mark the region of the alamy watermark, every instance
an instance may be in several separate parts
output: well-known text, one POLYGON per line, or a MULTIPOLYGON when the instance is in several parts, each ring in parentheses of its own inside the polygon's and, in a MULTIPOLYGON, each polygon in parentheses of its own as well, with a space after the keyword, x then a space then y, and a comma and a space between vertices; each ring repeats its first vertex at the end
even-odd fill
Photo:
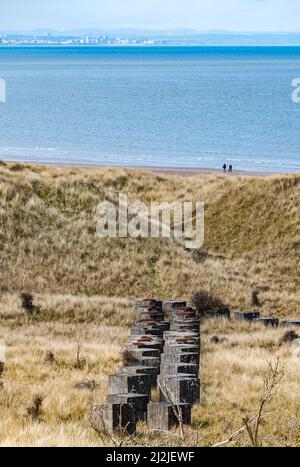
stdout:
POLYGON ((295 78, 292 82, 291 84, 294 89, 291 96, 294 103, 299 104, 300 102, 300 78, 295 78))
POLYGON ((0 79, 0 103, 5 103, 6 101, 6 83, 4 79, 0 79))
POLYGON ((171 203, 163 202, 152 202, 149 206, 142 202, 128 202, 128 198, 126 194, 120 193, 114 200, 106 201, 99 204, 97 208, 97 214, 99 217, 97 224, 97 233, 100 238, 129 238, 164 238, 183 239, 186 249, 198 249, 202 247, 204 243, 204 202, 175 202, 171 203))

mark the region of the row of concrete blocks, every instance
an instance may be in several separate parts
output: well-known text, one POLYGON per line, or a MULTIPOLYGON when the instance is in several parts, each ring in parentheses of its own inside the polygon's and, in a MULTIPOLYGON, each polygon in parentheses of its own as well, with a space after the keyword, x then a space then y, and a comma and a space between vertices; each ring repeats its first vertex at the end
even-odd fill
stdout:
MULTIPOLYGON (((256 323, 261 324, 268 327, 276 327, 283 326, 287 327, 294 326, 300 326, 300 319, 288 320, 280 320, 276 318, 272 317, 265 317, 261 316, 260 312, 245 311, 243 312, 234 312, 232 317, 236 320, 242 320, 256 323)), ((222 310, 204 312, 202 315, 203 318, 216 318, 231 319, 231 313, 229 309, 226 308, 222 310)), ((167 302, 167 305, 165 305, 167 309, 172 308, 173 303, 179 303, 177 302, 167 302)), ((179 304, 182 305, 183 301, 179 304)))
POLYGON ((262 324, 266 326, 274 327, 285 326, 285 327, 290 326, 300 326, 300 320, 280 320, 276 318, 270 317, 262 317, 260 313, 258 312, 252 312, 248 311, 250 312, 235 312, 233 317, 237 320, 251 321, 252 322, 262 324))
POLYGON ((200 401, 200 383, 199 376, 200 354, 200 325, 195 309, 187 306, 186 302, 182 301, 175 301, 173 302, 166 302, 164 310, 168 313, 170 321, 170 330, 164 332, 164 349, 161 358, 160 374, 158 378, 158 383, 160 395, 160 402, 149 407, 151 417, 148 421, 149 429, 156 430, 170 430, 172 426, 181 424, 188 425, 191 423, 191 407, 200 401), (168 415, 166 413, 166 404, 168 407, 168 415))
MULTIPOLYGON (((283 326, 287 327, 294 326, 300 326, 300 320, 294 319, 296 320, 280 320, 276 318, 272 317, 267 317, 261 316, 260 312, 245 311, 243 312, 233 312, 233 319, 238 320, 246 321, 261 324, 267 327, 276 327, 283 326)), ((203 318, 216 318, 231 319, 231 312, 227 308, 223 310, 213 311, 207 312, 202 315, 203 318)))
MULTIPOLYGON (((276 327, 283 326, 287 327, 292 326, 300 326, 300 320, 280 320, 276 318, 272 317, 263 317, 260 312, 245 311, 243 312, 234 312, 232 317, 236 320, 239 320, 257 323, 269 327, 276 327)), ((226 309, 225 310, 221 310, 213 312, 208 312, 203 314, 203 317, 217 318, 221 318, 230 319, 231 315, 230 310, 226 309)))
POLYGON ((196 319, 195 311, 186 307, 186 302, 161 302, 153 300, 145 300, 137 302, 136 307, 137 318, 132 328, 128 343, 123 353, 124 366, 120 368, 117 374, 109 376, 108 393, 106 404, 95 405, 92 410, 92 420, 95 428, 112 433, 116 431, 134 433, 138 421, 148 421, 149 430, 168 430, 179 423, 190 424, 191 418, 191 405, 199 400, 199 381, 197 377, 199 369, 199 324, 196 319), (150 402, 152 388, 159 383, 159 402, 150 402), (171 325, 164 320, 165 313, 171 317, 171 325), (161 354, 165 349, 163 365, 161 367, 161 354), (165 339, 167 345, 164 349, 165 339))
MULTIPOLYGON (((163 302, 150 299, 137 302, 136 307, 136 320, 131 330, 127 345, 123 352, 123 367, 119 369, 117 374, 109 376, 107 400, 105 404, 95 405, 92 410, 92 417, 93 423, 97 429, 111 433, 118 431, 131 434, 135 432, 137 423, 151 418, 151 412, 152 406, 150 402, 152 388, 157 386, 157 380, 160 369, 160 359, 164 344, 164 332, 169 330, 170 325, 164 321, 163 302)), ((168 418, 169 407, 166 403, 165 410, 166 418, 168 418)))
MULTIPOLYGON (((246 311, 241 312, 234 312, 233 315, 234 319, 239 320, 253 321, 267 326, 278 327, 279 325, 287 327, 292 326, 300 326, 300 319, 280 320, 276 318, 272 317, 263 317, 260 312, 246 311)), ((188 314, 188 312, 183 310, 187 305, 185 301, 168 301, 166 302, 158 302, 162 310, 166 313, 173 315, 179 315, 188 314)), ((227 308, 214 311, 212 310, 208 312, 203 314, 203 317, 211 317, 229 319, 231 318, 231 311, 227 308)), ((195 308, 189 308, 192 317, 195 312, 195 308)))

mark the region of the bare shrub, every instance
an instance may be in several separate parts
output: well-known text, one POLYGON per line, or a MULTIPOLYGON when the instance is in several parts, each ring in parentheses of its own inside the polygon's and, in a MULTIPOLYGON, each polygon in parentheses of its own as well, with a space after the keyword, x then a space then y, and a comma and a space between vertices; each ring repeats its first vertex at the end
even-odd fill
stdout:
POLYGON ((36 420, 40 419, 41 415, 41 411, 43 402, 43 398, 40 396, 38 395, 33 398, 33 400, 32 405, 27 408, 27 415, 31 417, 34 420, 36 420))
POLYGON ((3 378, 4 374, 5 366, 4 362, 0 362, 0 388, 1 390, 4 386, 3 378))
POLYGON ((255 447, 262 447, 263 441, 260 436, 260 429, 267 414, 265 412, 266 407, 271 403, 277 392, 278 387, 284 376, 284 369, 280 365, 279 357, 274 363, 268 361, 268 370, 264 378, 264 388, 260 398, 259 407, 257 413, 251 418, 247 417, 243 418, 244 426, 232 434, 228 439, 213 446, 214 447, 220 447, 234 441, 237 437, 243 433, 247 433, 249 440, 250 446, 255 447))
POLYGON ((102 415, 96 423, 91 414, 89 421, 91 428, 97 433, 105 447, 106 443, 107 445, 107 440, 111 442, 115 448, 116 447, 121 448, 132 443, 136 445, 136 441, 139 436, 140 435, 136 432, 130 435, 128 433, 128 426, 124 427, 121 426, 121 412, 122 408, 120 406, 119 421, 119 425, 118 429, 114 435, 107 430, 105 421, 102 415))
POLYGON ((20 294, 21 304, 21 305, 24 310, 26 314, 30 315, 34 315, 37 311, 37 309, 33 303, 33 296, 31 293, 23 292, 20 294))
POLYGON ((216 344, 221 344, 229 340, 225 338, 221 338, 217 336, 213 336, 211 339, 211 343, 216 344))
POLYGON ((193 295, 191 299, 197 311, 199 316, 203 316, 206 312, 207 313, 215 311, 219 311, 227 309, 227 308, 223 301, 219 297, 215 296, 208 292, 204 290, 200 290, 193 295))
POLYGON ((196 264, 203 264, 209 256, 207 250, 204 248, 200 248, 202 249, 197 249, 192 251, 192 258, 196 264))
POLYGON ((258 307, 262 306, 261 305, 261 303, 259 299, 259 292, 261 292, 257 289, 256 289, 251 292, 251 306, 258 307))
POLYGON ((280 368, 280 361, 278 358, 275 363, 268 362, 269 370, 266 375, 264 379, 264 389, 260 399, 260 403, 258 412, 254 424, 253 428, 249 422, 249 419, 244 419, 245 424, 246 428, 249 438, 252 447, 261 447, 263 443, 259 436, 259 431, 262 424, 265 413, 264 413, 266 406, 270 404, 274 397, 278 386, 281 382, 283 378, 284 374, 284 370, 280 368))
POLYGON ((284 335, 281 338, 279 342, 279 345, 287 344, 292 342, 300 337, 294 330, 288 330, 290 331, 286 331, 284 335))
POLYGON ((53 364, 55 361, 55 357, 53 353, 54 352, 48 351, 47 351, 45 355, 44 362, 46 364, 53 364))
POLYGON ((83 344, 79 343, 77 345, 76 359, 75 364, 75 368, 81 370, 82 370, 85 368, 86 364, 86 359, 82 358, 81 357, 82 345, 83 344))

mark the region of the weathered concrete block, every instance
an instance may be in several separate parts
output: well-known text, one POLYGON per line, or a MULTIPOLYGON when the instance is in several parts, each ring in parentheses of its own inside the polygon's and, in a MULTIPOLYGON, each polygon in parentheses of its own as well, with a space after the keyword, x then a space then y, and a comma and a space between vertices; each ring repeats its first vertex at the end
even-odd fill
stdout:
POLYGON ((259 324, 262 324, 266 326, 274 327, 278 327, 279 325, 279 319, 273 318, 269 318, 265 317, 267 318, 260 318, 253 320, 259 324))
POLYGON ((200 325, 199 323, 195 323, 181 322, 182 323, 175 322, 171 322, 170 330, 173 331, 179 331, 183 330, 192 331, 199 333, 200 331, 200 325))
MULTIPOLYGON (((141 342, 137 340, 131 340, 130 338, 129 342, 129 346, 128 347, 133 349, 133 350, 137 349, 154 350, 158 350, 160 354, 164 345, 161 343, 153 343, 141 342)), ((148 355, 148 356, 152 356, 151 355, 148 355)), ((156 355, 152 355, 153 356, 155 356, 156 355)))
POLYGON ((136 308, 145 307, 156 307, 157 305, 157 301, 154 299, 148 298, 146 299, 141 299, 136 301, 136 308))
POLYGON ((166 313, 170 313, 173 309, 186 307, 187 304, 186 301, 182 300, 176 300, 174 301, 164 301, 162 307, 163 311, 166 313))
POLYGON ((197 316, 197 314, 195 310, 190 311, 186 311, 183 309, 177 309, 171 311, 171 320, 178 319, 195 319, 197 316))
POLYGON ((162 344, 164 343, 164 339, 160 337, 146 335, 144 334, 140 334, 136 335, 130 335, 128 341, 131 342, 147 343, 147 344, 151 343, 158 344, 156 343, 162 344))
POLYGON ((149 319, 143 318, 145 319, 140 319, 136 320, 132 327, 132 329, 158 329, 158 323, 155 321, 151 319, 149 319))
POLYGON ((241 320, 252 321, 255 319, 261 318, 260 317, 260 313, 258 312, 235 312, 234 314, 234 318, 237 320, 241 320))
POLYGON ((146 420, 147 410, 147 405, 149 401, 149 396, 144 394, 127 393, 123 394, 119 394, 107 395, 107 402, 109 403, 118 404, 122 405, 127 404, 134 408, 136 416, 137 421, 142 421, 146 420))
POLYGON ((157 329, 162 333, 160 334, 163 339, 164 333, 165 332, 169 331, 170 327, 170 323, 166 322, 159 322, 161 323, 157 323, 157 329))
POLYGON ((107 404, 95 405, 93 406, 91 412, 91 417, 93 426, 98 430, 112 434, 115 432, 119 432, 121 433, 126 432, 129 434, 134 434, 136 430, 137 419, 136 412, 133 406, 129 404, 123 404, 105 403, 107 404))
POLYGON ((223 309, 225 310, 207 311, 203 313, 202 313, 201 317, 204 318, 215 318, 230 319, 231 315, 231 313, 229 309, 223 309))
POLYGON ((171 320, 173 324, 199 324, 200 322, 200 320, 196 318, 178 317, 173 317, 175 318, 171 320))
POLYGON ((131 336, 136 336, 136 337, 144 335, 163 338, 164 331, 156 326, 133 326, 131 332, 131 336))
POLYGON ((132 328, 133 330, 137 330, 139 331, 144 329, 145 330, 157 330, 162 332, 167 331, 169 330, 170 326, 170 324, 166 322, 162 321, 158 321, 147 319, 140 319, 135 322, 132 328))
POLYGON ((158 311, 158 312, 163 313, 163 309, 162 308, 163 302, 158 300, 150 299, 144 299, 146 300, 141 300, 137 301, 135 306, 136 310, 137 311, 145 309, 158 311))
POLYGON ((200 353, 196 352, 192 353, 177 353, 172 352, 168 353, 163 353, 161 357, 161 364, 165 363, 169 364, 184 363, 191 363, 199 365, 200 357, 200 353))
POLYGON ((280 322, 284 326, 300 326, 300 320, 284 320, 280 322))
POLYGON ((166 362, 160 365, 160 374, 161 376, 175 374, 173 375, 180 374, 198 375, 199 373, 199 366, 198 364, 188 363, 170 363, 166 362))
POLYGON ((201 337, 175 337, 177 338, 169 339, 168 338, 167 345, 192 345, 197 346, 200 350, 200 343, 201 345, 200 338, 201 337))
POLYGON ((139 310, 137 313, 138 320, 139 319, 149 319, 153 321, 159 322, 163 322, 164 320, 164 316, 163 314, 158 312, 152 311, 139 310))
POLYGON ((200 398, 200 382, 198 378, 193 375, 185 375, 180 374, 176 375, 164 375, 158 377, 158 386, 160 390, 160 402, 168 402, 172 404, 185 403, 193 405, 199 402, 200 398))
POLYGON ((200 320, 195 318, 190 318, 180 317, 182 318, 176 317, 178 318, 175 318, 171 321, 175 324, 199 324, 200 322, 200 320))
POLYGON ((151 377, 147 374, 131 375, 133 374, 118 374, 114 375, 110 375, 108 383, 108 394, 132 393, 143 394, 149 395, 151 391, 151 377))
POLYGON ((148 426, 149 430, 156 430, 167 431, 171 430, 175 426, 179 426, 181 423, 185 425, 191 425, 191 406, 188 404, 181 404, 174 406, 165 402, 161 402, 159 403, 150 403, 148 406, 148 426))
POLYGON ((166 344, 164 348, 164 353, 195 353, 199 352, 199 346, 197 345, 183 344, 166 344))
POLYGON ((165 341, 167 342, 181 337, 183 338, 187 337, 187 338, 191 337, 192 338, 200 338, 199 333, 192 331, 183 330, 181 331, 169 331, 165 332, 164 337, 165 341))
POLYGON ((146 330, 143 332, 147 335, 149 335, 163 337, 164 330, 162 329, 153 329, 151 330, 146 330))
POLYGON ((123 352, 123 365, 126 366, 149 366, 156 367, 160 365, 160 354, 159 357, 151 357, 134 354, 131 352, 123 352), (145 362, 147 363, 142 363, 145 362))
POLYGON ((143 357, 139 360, 132 360, 134 359, 125 360, 125 362, 124 362, 126 366, 141 366, 154 367, 158 368, 160 367, 160 363, 161 361, 159 356, 159 358, 153 357, 143 357))
POLYGON ((128 352, 132 354, 133 358, 140 360, 143 357, 159 357, 161 353, 159 349, 151 348, 138 348, 135 346, 128 346, 123 350, 123 354, 128 352))
POLYGON ((134 346, 137 348, 148 348, 157 349, 161 352, 162 352, 164 345, 164 340, 161 338, 156 338, 152 336, 149 336, 141 335, 139 336, 130 336, 128 340, 129 347, 130 346, 134 346))
POLYGON ((149 375, 150 379, 151 386, 154 387, 157 385, 157 378, 159 370, 157 367, 134 366, 131 367, 123 367, 118 370, 119 374, 121 374, 143 375, 144 374, 149 375))

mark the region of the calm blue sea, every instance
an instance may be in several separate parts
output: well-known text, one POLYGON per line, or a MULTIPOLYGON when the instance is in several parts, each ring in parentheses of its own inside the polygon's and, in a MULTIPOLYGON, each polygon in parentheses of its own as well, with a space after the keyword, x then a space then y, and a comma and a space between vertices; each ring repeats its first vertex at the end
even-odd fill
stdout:
POLYGON ((0 47, 0 78, 5 79, 7 86, 7 103, 0 105, 0 159, 42 162, 173 167, 197 167, 220 168, 224 162, 232 163, 235 169, 266 171, 300 171, 300 105, 292 101, 292 80, 300 76, 300 47, 151 47, 143 48, 109 47, 105 48, 81 47, 26 47, 14 48, 0 47))

